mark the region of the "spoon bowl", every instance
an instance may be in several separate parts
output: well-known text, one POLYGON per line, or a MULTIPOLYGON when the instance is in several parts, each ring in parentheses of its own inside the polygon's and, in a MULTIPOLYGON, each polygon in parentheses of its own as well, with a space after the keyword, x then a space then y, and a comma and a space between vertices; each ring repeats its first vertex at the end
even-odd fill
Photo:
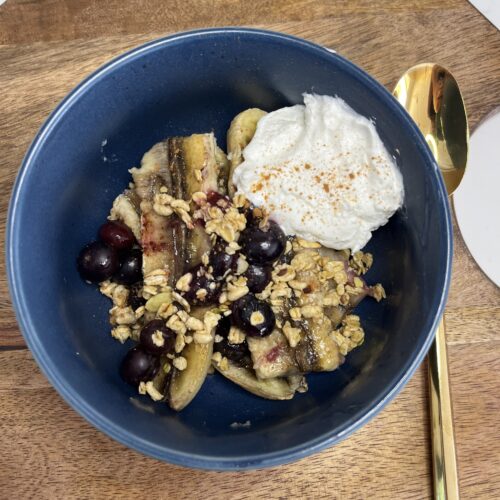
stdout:
POLYGON ((392 94, 408 112, 420 129, 440 168, 449 197, 455 190, 462 180, 466 168, 468 152, 469 131, 465 107, 458 84, 452 74, 445 67, 432 63, 423 63, 409 69, 399 80, 392 94))

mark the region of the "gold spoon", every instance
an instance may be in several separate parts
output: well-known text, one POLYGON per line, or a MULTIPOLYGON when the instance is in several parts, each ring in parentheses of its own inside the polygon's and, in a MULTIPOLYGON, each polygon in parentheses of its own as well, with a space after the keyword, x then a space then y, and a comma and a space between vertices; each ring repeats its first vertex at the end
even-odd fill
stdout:
MULTIPOLYGON (((448 70, 437 64, 425 63, 410 68, 401 78, 392 93, 407 111, 419 127, 440 168, 449 197, 460 184, 465 171, 468 153, 469 131, 464 103, 456 80, 448 70)), ((459 499, 459 494, 456 455, 453 430, 453 423, 447 361, 444 318, 442 318, 437 328, 435 340, 429 351, 429 367, 433 460, 434 496, 438 499, 459 499)))

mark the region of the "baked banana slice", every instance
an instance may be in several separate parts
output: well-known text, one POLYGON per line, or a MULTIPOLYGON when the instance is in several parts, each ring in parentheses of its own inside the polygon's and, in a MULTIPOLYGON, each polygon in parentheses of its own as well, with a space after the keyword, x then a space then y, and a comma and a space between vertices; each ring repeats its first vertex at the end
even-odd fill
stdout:
MULTIPOLYGON (((182 352, 182 356, 187 360, 187 365, 186 369, 181 371, 174 368, 172 372, 169 390, 168 401, 172 409, 179 411, 186 407, 196 395, 205 381, 211 362, 213 350, 213 340, 206 344, 197 344, 193 342, 187 345, 182 352)), ((207 308, 198 308, 191 311, 191 315, 201 320, 207 308)), ((210 335, 214 336, 213 330, 210 335)))
MULTIPOLYGON (((190 200, 195 192, 218 192, 222 176, 224 184, 227 173, 225 154, 216 145, 215 136, 211 134, 196 134, 183 138, 175 138, 170 140, 173 145, 171 153, 182 159, 183 169, 183 196, 184 200, 190 200)), ((205 381, 211 362, 214 332, 211 331, 212 340, 206 344, 197 344, 193 342, 186 345, 181 354, 187 360, 187 368, 182 371, 173 368, 170 382, 168 400, 171 407, 175 410, 179 411, 188 405, 196 395, 205 381)), ((184 272, 200 263, 203 254, 210 251, 211 245, 210 238, 201 226, 196 225, 186 234, 184 272)), ((202 320, 208 309, 199 307, 192 310, 190 314, 202 320)))
POLYGON ((295 392, 294 388, 290 386, 286 379, 282 378, 258 379, 253 370, 243 368, 228 360, 228 364, 223 370, 215 363, 212 364, 218 372, 231 381, 246 390, 262 398, 274 400, 285 400, 292 399, 295 392))
POLYGON ((143 272, 145 276, 154 270, 161 269, 167 271, 169 284, 172 285, 177 276, 181 274, 183 263, 183 246, 182 237, 179 238, 181 222, 174 213, 168 217, 157 214, 153 208, 155 196, 160 193, 162 187, 166 189, 168 194, 174 196, 172 175, 169 163, 169 147, 168 140, 157 144, 144 155, 141 161, 141 167, 129 170, 133 177, 136 193, 140 201, 141 221, 141 235, 140 239, 143 252, 143 272))
POLYGON ((243 161, 242 152, 254 136, 258 121, 268 113, 258 108, 250 108, 238 114, 232 121, 227 134, 227 142, 228 156, 230 159, 230 168, 228 182, 228 191, 231 198, 235 192, 235 187, 232 181, 232 176, 235 168, 243 161))
POLYGON ((115 199, 109 216, 109 220, 119 220, 129 227, 132 231, 137 241, 141 241, 141 230, 140 207, 140 201, 136 193, 131 190, 126 190, 115 199))

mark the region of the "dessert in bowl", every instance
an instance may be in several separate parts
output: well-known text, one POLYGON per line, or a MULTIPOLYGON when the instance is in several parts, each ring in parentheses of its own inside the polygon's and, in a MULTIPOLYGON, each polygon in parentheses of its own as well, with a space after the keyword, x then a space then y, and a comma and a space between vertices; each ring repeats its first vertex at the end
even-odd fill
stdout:
MULTIPOLYGON (((69 403, 93 424, 121 442, 156 457, 189 466, 223 469, 261 467, 293 460, 336 442, 367 421, 402 388, 424 356, 446 297, 449 278, 451 247, 450 224, 446 197, 440 175, 423 138, 404 111, 380 85, 348 61, 313 44, 284 35, 244 29, 221 29, 181 34, 140 47, 105 66, 76 88, 50 117, 29 150, 14 190, 9 219, 8 248, 9 277, 15 307, 24 335, 43 371, 69 403), (168 139, 213 134, 222 150, 226 150, 225 135, 234 117, 252 107, 270 112, 303 103, 302 93, 338 97, 356 113, 370 120, 401 175, 405 201, 389 222, 374 232, 362 254, 373 254, 373 267, 362 279, 369 284, 382 283, 387 297, 379 302, 366 298, 352 313, 361 318, 365 342, 350 353, 334 372, 310 374, 307 379, 309 390, 284 401, 267 400, 246 392, 223 375, 208 375, 196 397, 180 412, 138 393, 138 386, 124 384, 118 368, 132 345, 118 343, 109 334, 109 300, 80 279, 74 259, 107 218, 114 201, 130 183, 130 166, 140 166, 143 153, 168 139), (430 213, 439 214, 439 224, 430 225, 430 213)), ((247 191, 240 210, 259 208, 256 196, 273 193, 273 183, 251 192, 260 167, 255 161, 250 171, 245 156, 233 175, 237 189, 247 191)), ((328 232, 295 239, 295 254, 312 243, 327 243, 328 232)), ((349 248, 353 256, 375 224, 363 226, 349 248)), ((285 234, 293 232, 277 211, 268 218, 285 234)), ((169 192, 158 192, 165 215, 174 207, 169 192)), ((182 373, 183 357, 176 352, 170 364, 182 373)), ((307 372, 302 366, 297 374, 283 373, 282 379, 307 372)), ((150 341, 163 342, 154 328, 150 341)), ((170 287, 190 271, 184 268, 170 287)), ((193 219, 196 209, 192 205, 186 213, 193 219)), ((245 240, 236 239, 236 245, 245 249, 245 240)), ((133 237, 143 245, 141 233, 133 237)))

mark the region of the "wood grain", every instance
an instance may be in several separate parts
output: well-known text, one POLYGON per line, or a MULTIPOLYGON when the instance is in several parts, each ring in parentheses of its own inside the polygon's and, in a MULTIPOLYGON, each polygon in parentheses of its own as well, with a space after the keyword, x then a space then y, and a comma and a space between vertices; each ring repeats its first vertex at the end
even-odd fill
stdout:
MULTIPOLYGON (((391 88, 405 68, 422 61, 437 61, 449 67, 461 84, 472 127, 500 103, 500 33, 464 0, 436 0, 336 1, 290 0, 245 2, 232 0, 120 1, 8 0, 0 9, 0 161, 0 242, 2 246, 8 202, 12 185, 22 157, 39 126, 58 101, 83 77, 110 58, 142 42, 178 30, 204 26, 249 25, 291 33, 334 48, 391 88)), ((146 458, 117 444, 91 427, 65 404, 40 373, 20 336, 9 299, 2 253, 0 269, 0 498, 128 498, 149 496, 154 484, 154 495, 164 498, 429 498, 431 491, 426 366, 421 367, 403 392, 376 419, 338 446, 296 463, 268 470, 237 473, 215 473, 187 470, 146 458)), ((448 342, 462 498, 500 498, 500 443, 498 439, 500 348, 500 291, 483 274, 471 258, 455 226, 455 250, 451 290, 446 313, 448 342)))

